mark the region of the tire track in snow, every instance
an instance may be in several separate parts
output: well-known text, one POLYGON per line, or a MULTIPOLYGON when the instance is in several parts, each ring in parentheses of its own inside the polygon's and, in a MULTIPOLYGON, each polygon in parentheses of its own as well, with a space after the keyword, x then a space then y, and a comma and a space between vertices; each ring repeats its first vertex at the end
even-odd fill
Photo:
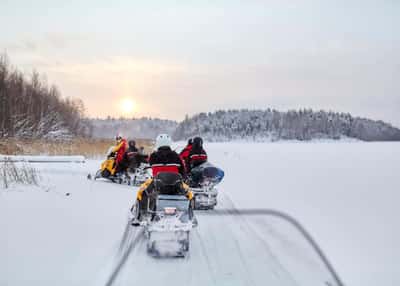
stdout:
POLYGON ((202 254, 205 260, 208 270, 211 275, 211 280, 212 278, 213 285, 218 285, 217 283, 216 274, 214 269, 211 265, 211 261, 208 254, 206 250, 206 248, 199 233, 196 228, 196 230, 194 232, 196 236, 198 239, 201 250, 201 254, 202 254))
POLYGON ((238 222, 240 228, 244 231, 257 239, 259 243, 263 246, 264 249, 275 262, 274 264, 279 267, 282 271, 280 274, 279 271, 273 267, 269 269, 275 274, 278 279, 285 276, 289 278, 294 285, 299 285, 299 284, 290 272, 286 268, 281 262, 278 258, 273 252, 269 244, 253 229, 249 223, 245 221, 239 210, 235 207, 233 202, 227 194, 223 194, 224 201, 228 206, 227 210, 222 211, 233 217, 237 217, 236 221, 238 222))
POLYGON ((119 249, 118 253, 123 253, 124 248, 125 248, 130 245, 130 238, 131 240, 135 236, 138 231, 138 230, 136 227, 132 232, 132 227, 129 221, 128 221, 125 227, 125 229, 121 240, 119 246, 118 251, 119 249))
MULTIPOLYGON (((200 237, 201 242, 204 247, 204 251, 208 257, 209 252, 214 255, 217 262, 218 272, 224 272, 227 262, 227 258, 220 254, 219 250, 223 247, 234 246, 234 251, 236 253, 234 261, 238 262, 240 263, 234 263, 242 266, 235 269, 230 269, 230 271, 235 270, 235 274, 238 273, 243 273, 240 277, 246 285, 256 285, 255 281, 251 277, 247 275, 249 272, 249 266, 246 260, 246 257, 243 252, 241 248, 236 235, 234 232, 232 227, 227 226, 235 224, 230 221, 232 218, 228 216, 221 216, 228 218, 223 220, 222 221, 221 217, 211 219, 214 220, 208 224, 211 228, 212 232, 203 233, 204 237, 200 237), (214 233, 221 233, 223 230, 224 235, 230 239, 226 243, 231 242, 231 244, 221 244, 216 243, 215 239, 211 239, 214 235, 214 233), (221 223, 225 227, 219 228, 221 223), (217 225, 213 224, 217 223, 217 225)), ((202 214, 210 215, 216 211, 212 210, 205 213, 202 214), (206 213, 210 211, 210 214, 206 213)), ((229 249, 225 249, 225 252, 222 252, 222 254, 227 253, 233 254, 229 249)), ((228 211, 224 210, 225 213, 228 214, 228 211)), ((219 281, 220 283, 223 281, 219 281)))
MULTIPOLYGON (((298 241, 291 240, 288 236, 281 232, 275 227, 263 219, 254 221, 254 226, 251 226, 251 229, 255 232, 261 237, 264 235, 270 236, 272 240, 278 241, 286 248, 280 250, 283 251, 293 260, 298 260, 299 257, 302 257, 302 261, 307 269, 319 269, 321 274, 326 271, 322 264, 319 260, 315 260, 315 254, 313 253, 314 259, 311 258, 310 253, 311 247, 307 243, 307 248, 303 246, 303 247, 300 246, 298 241)), ((306 242, 304 239, 303 237, 304 242, 306 242)))
MULTIPOLYGON (((195 269, 199 271, 203 274, 207 273, 210 277, 202 278, 207 280, 210 285, 217 285, 229 281, 233 283, 240 280, 242 285, 263 285, 253 280, 250 274, 250 266, 247 262, 246 254, 242 250, 237 228, 244 229, 243 225, 234 222, 229 210, 223 210, 224 215, 213 217, 213 211, 206 213, 197 212, 199 219, 204 221, 199 223, 199 228, 193 230, 191 240, 191 250, 184 259, 189 267, 185 274, 180 277, 181 280, 186 280, 186 285, 197 285, 190 270, 195 269), (228 244, 222 242, 228 237, 228 244), (230 225, 235 227, 225 227, 230 225)), ((139 273, 134 271, 133 272, 125 271, 124 267, 132 256, 133 260, 130 269, 138 269, 142 267, 157 269, 159 275, 165 275, 169 270, 158 266, 160 266, 164 261, 147 256, 144 232, 143 228, 132 228, 129 223, 125 227, 119 247, 119 251, 120 257, 113 269, 107 280, 106 286, 119 285, 127 285, 132 284, 130 280, 140 280, 139 273), (141 267, 134 267, 136 265, 141 267)), ((221 198, 222 204, 230 204, 226 199, 221 198)), ((178 259, 177 263, 176 267, 181 267, 182 260, 178 259)), ((287 285, 293 285, 293 283, 287 283, 287 285)))
MULTIPOLYGON (((240 240, 241 236, 238 236, 238 230, 236 226, 234 217, 228 215, 228 210, 222 210, 227 214, 223 216, 213 215, 217 212, 214 210, 209 210, 207 211, 198 211, 197 214, 199 221, 199 229, 195 229, 195 233, 199 239, 199 243, 202 248, 202 253, 206 260, 207 265, 214 285, 264 285, 266 281, 256 282, 251 275, 249 275, 251 267, 249 258, 240 246, 248 242, 240 240)), ((220 199, 220 204, 224 204, 220 199)))
POLYGON ((143 235, 144 231, 143 229, 131 232, 129 229, 131 228, 130 223, 128 220, 127 227, 124 233, 122 241, 121 239, 120 251, 124 248, 123 246, 128 238, 130 238, 129 242, 127 243, 127 247, 115 265, 115 266, 111 272, 105 284, 105 286, 112 286, 114 283, 119 274, 123 268, 130 255, 135 248, 138 243, 143 235))
MULTIPOLYGON (((330 278, 329 280, 333 279, 332 283, 325 280, 326 278, 318 282, 317 286, 321 283, 324 285, 335 285, 342 286, 344 285, 341 279, 336 271, 325 254, 320 247, 312 237, 308 231, 294 218, 287 214, 280 211, 275 210, 271 209, 251 209, 239 210, 235 208, 231 199, 225 194, 224 195, 228 201, 229 200, 233 208, 228 208, 229 211, 233 211, 233 215, 237 216, 242 217, 242 221, 244 215, 250 215, 267 216, 277 218, 287 223, 295 230, 300 234, 302 238, 306 241, 313 250, 317 256, 320 260, 324 267, 323 269, 329 274, 330 278)), ((257 234, 260 241, 267 245, 268 249, 272 250, 269 245, 261 236, 261 234, 257 234)), ((248 222, 245 222, 245 225, 249 227, 250 230, 256 234, 257 233, 251 226, 248 222)), ((219 209, 215 211, 220 215, 224 215, 224 211, 219 209)))
POLYGON ((107 280, 106 286, 121 285, 132 285, 133 281, 138 283, 146 281, 152 273, 157 275, 149 278, 162 282, 166 281, 188 285, 239 285, 263 285, 269 281, 274 284, 285 285, 299 285, 292 275, 275 254, 261 233, 257 232, 234 205, 225 193, 220 199, 220 206, 214 211, 196 213, 199 220, 199 227, 192 230, 190 251, 185 258, 159 259, 148 256, 146 250, 146 239, 143 228, 134 228, 127 224, 124 231, 118 248, 118 252, 120 256, 107 280), (180 274, 172 274, 176 269, 180 269, 180 274), (192 271, 196 272, 201 275, 193 275, 192 271), (206 282, 199 284, 200 280, 206 282))
POLYGON ((141 257, 140 253, 144 248, 146 244, 146 235, 144 229, 140 227, 135 227, 131 226, 137 233, 142 232, 135 237, 136 241, 135 246, 131 251, 130 255, 127 258, 124 264, 125 266, 123 270, 121 269, 120 275, 117 277, 119 283, 116 283, 116 285, 137 285, 134 283, 130 283, 130 280, 141 274, 133 272, 133 276, 129 270, 131 269, 140 269, 140 267, 146 267, 139 260, 138 258, 141 257))

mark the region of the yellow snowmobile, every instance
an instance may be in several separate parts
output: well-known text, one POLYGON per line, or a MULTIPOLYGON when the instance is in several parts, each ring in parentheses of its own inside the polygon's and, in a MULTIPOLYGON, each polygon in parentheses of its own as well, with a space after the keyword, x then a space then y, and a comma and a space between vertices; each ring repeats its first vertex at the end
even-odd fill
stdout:
POLYGON ((117 175, 116 153, 112 151, 112 147, 111 147, 108 153, 106 160, 102 162, 101 167, 96 173, 94 180, 98 179, 99 178, 103 178, 111 180, 113 182, 120 183, 118 184, 126 183, 129 185, 131 184, 131 180, 129 176, 124 172, 119 172, 117 175))
POLYGON ((116 162, 115 153, 111 153, 107 158, 106 160, 102 162, 100 171, 102 177, 107 178, 111 176, 114 176, 116 172, 116 162))

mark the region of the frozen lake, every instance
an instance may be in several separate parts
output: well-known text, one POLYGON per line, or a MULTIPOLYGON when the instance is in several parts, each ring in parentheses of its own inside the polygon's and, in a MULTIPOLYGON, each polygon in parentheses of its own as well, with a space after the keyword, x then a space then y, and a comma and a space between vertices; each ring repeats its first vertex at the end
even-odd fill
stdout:
MULTIPOLYGON (((323 249, 347 285, 399 285, 400 248, 397 243, 400 239, 398 202, 400 186, 400 143, 334 143, 210 143, 205 146, 211 162, 225 170, 226 177, 219 187, 221 202, 218 208, 225 208, 233 203, 236 208, 264 208, 281 210, 290 214, 303 223, 323 249)), ((127 212, 135 197, 136 188, 109 183, 87 181, 86 174, 99 168, 100 161, 90 160, 83 164, 51 163, 34 165, 41 170, 43 188, 14 186, 11 190, 0 190, 0 225, 2 232, 0 239, 0 285, 99 285, 113 267, 127 220, 127 212)), ((222 280, 229 285, 260 285, 260 276, 274 285, 325 285, 327 274, 299 235, 281 222, 260 217, 237 222, 235 217, 205 216, 199 213, 199 227, 193 232, 190 256, 182 261, 154 261, 145 256, 143 238, 127 260, 115 285, 131 285, 135 282, 142 282, 137 273, 144 269, 146 274, 159 273, 153 282, 164 281, 175 273, 178 265, 185 273, 194 267, 202 278, 196 281, 196 276, 183 276, 170 280, 178 285, 183 281, 190 286, 201 283, 221 285, 222 280), (243 271, 246 267, 252 271, 243 271)))

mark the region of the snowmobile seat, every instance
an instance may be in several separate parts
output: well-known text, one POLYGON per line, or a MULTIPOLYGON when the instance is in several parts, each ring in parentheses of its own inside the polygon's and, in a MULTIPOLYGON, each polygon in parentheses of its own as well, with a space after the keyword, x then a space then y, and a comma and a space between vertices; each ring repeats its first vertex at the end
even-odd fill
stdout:
POLYGON ((184 195, 185 191, 182 186, 182 182, 183 180, 181 175, 176 173, 166 172, 160 172, 154 179, 154 183, 155 189, 158 194, 167 195, 184 195))
POLYGON ((207 162, 206 162, 197 167, 192 169, 190 174, 189 175, 189 180, 190 178, 189 185, 192 187, 199 187, 205 183, 208 183, 217 184, 222 181, 222 180, 224 176, 224 172, 220 169, 207 162))

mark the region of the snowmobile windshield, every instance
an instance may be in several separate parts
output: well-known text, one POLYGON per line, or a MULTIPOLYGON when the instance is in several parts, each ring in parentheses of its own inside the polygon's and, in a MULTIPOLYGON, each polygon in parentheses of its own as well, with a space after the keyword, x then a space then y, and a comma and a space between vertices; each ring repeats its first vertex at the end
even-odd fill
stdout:
POLYGON ((106 156, 111 156, 109 155, 113 152, 114 146, 110 146, 106 154, 106 156))

